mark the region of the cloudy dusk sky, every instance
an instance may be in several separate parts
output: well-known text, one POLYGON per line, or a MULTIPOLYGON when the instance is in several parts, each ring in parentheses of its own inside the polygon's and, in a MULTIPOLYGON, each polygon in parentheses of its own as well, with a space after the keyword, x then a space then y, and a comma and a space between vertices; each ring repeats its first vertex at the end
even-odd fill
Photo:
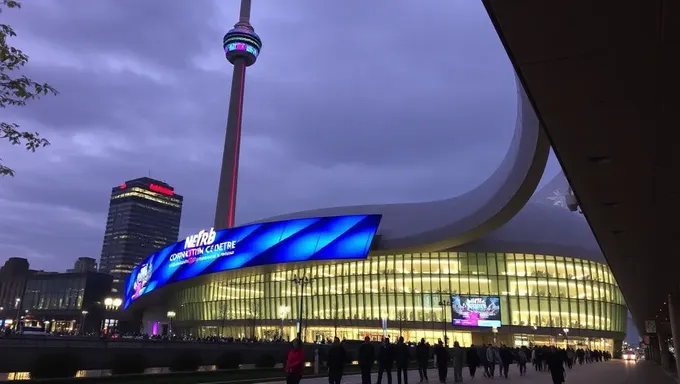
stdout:
MULTIPOLYGON (((517 98, 513 69, 479 0, 386 1, 254 0, 251 22, 265 43, 258 62, 247 71, 237 224, 288 212, 330 206, 385 202, 425 201, 455 196, 475 188, 494 172, 509 146, 515 123, 517 98)), ((223 56, 222 37, 238 19, 238 0, 25 0, 21 10, 4 10, 2 20, 12 25, 19 36, 9 41, 31 57, 26 73, 35 80, 50 82, 61 94, 33 102, 28 107, 3 110, 2 121, 18 122, 24 130, 41 132, 53 145, 32 154, 0 142, 0 158, 16 171, 16 177, 0 179, 0 263, 11 257, 27 257, 34 269, 65 271, 81 255, 99 259, 111 187, 130 179, 149 175, 169 183, 185 197, 181 236, 212 225, 224 136, 232 67, 223 56)), ((550 180, 560 169, 552 156, 544 180, 550 180)))

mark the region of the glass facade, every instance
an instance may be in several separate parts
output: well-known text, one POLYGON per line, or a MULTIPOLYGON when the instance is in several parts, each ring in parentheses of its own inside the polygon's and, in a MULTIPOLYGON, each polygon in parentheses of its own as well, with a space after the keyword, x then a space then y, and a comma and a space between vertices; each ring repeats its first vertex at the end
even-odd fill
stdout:
POLYGON ((28 310, 79 310, 83 309, 83 301, 86 285, 86 276, 75 274, 69 274, 59 275, 58 274, 41 276, 39 275, 28 280, 22 302, 22 308, 28 310))
MULTIPOLYGON (((386 318, 392 327, 409 328, 418 332, 410 334, 414 338, 424 337, 424 332, 439 330, 445 322, 451 324, 451 308, 446 305, 440 305, 440 301, 449 299, 452 294, 500 295, 502 325, 580 329, 624 333, 626 328, 627 312, 622 295, 609 269, 605 264, 569 257, 531 254, 438 252, 380 256, 371 256, 368 260, 322 264, 301 265, 290 270, 259 274, 246 270, 212 275, 210 282, 177 290, 170 305, 176 313, 178 325, 185 323, 194 334, 210 329, 212 334, 229 335, 235 332, 232 323, 280 324, 281 329, 298 319, 301 297, 306 327, 370 328, 379 334, 381 321, 386 318), (294 276, 314 276, 314 281, 302 288, 292 281, 294 276)), ((346 338, 358 338, 358 332, 349 332, 346 338)), ((463 333, 470 330, 455 328, 463 333)))

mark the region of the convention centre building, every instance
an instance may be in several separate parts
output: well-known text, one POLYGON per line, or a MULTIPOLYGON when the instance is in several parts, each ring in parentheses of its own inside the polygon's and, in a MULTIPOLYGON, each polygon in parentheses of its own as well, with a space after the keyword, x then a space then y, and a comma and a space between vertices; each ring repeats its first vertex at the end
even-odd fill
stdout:
POLYGON ((520 88, 518 116, 511 147, 497 171, 481 185, 462 196, 434 202, 326 208, 284 215, 224 230, 207 229, 153 254, 133 271, 126 284, 125 313, 139 321, 141 329, 151 334, 171 333, 222 337, 293 338, 300 329, 306 341, 325 340, 334 336, 350 340, 403 336, 408 341, 440 339, 465 345, 497 342, 515 346, 534 344, 568 345, 614 351, 626 335, 627 307, 585 218, 580 214, 566 179, 562 173, 536 192, 549 154, 549 145, 529 104, 520 88))

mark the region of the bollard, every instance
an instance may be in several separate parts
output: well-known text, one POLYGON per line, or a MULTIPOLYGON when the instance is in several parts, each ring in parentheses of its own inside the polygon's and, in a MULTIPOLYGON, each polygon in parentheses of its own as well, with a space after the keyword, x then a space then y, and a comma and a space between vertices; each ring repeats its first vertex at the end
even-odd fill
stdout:
POLYGON ((318 375, 319 373, 319 351, 320 350, 316 349, 314 351, 314 374, 318 375))

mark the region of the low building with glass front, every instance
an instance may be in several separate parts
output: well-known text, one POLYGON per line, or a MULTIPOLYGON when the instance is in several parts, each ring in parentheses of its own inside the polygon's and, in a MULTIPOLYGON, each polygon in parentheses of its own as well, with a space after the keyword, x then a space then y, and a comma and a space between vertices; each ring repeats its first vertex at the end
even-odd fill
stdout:
MULTIPOLYGON (((300 317, 303 337, 306 341, 317 341, 337 336, 350 340, 360 340, 367 336, 377 341, 385 335, 395 338, 401 335, 408 341, 414 342, 424 338, 431 343, 441 339, 466 345, 497 342, 515 346, 533 344, 570 345, 611 351, 625 337, 627 310, 622 295, 583 216, 566 208, 564 195, 568 188, 563 176, 559 176, 536 194, 504 225, 464 243, 442 249, 432 242, 424 242, 423 247, 412 246, 399 253, 383 247, 392 232, 386 220, 395 220, 396 215, 384 214, 367 258, 282 263, 210 273, 164 286, 129 308, 138 315, 147 333, 171 332, 201 336, 276 338, 293 338, 297 334, 300 317), (460 297, 480 299, 484 306, 493 300, 500 326, 475 326, 466 321, 453 323, 460 297), (306 284, 296 284, 299 277, 312 278, 306 284)), ((380 212, 362 207, 335 208, 328 215, 351 214, 362 211, 373 214, 380 212)), ((318 216, 325 212, 316 211, 274 218, 278 220, 318 216)), ((415 221, 413 216, 403 216, 401 222, 415 221)))

